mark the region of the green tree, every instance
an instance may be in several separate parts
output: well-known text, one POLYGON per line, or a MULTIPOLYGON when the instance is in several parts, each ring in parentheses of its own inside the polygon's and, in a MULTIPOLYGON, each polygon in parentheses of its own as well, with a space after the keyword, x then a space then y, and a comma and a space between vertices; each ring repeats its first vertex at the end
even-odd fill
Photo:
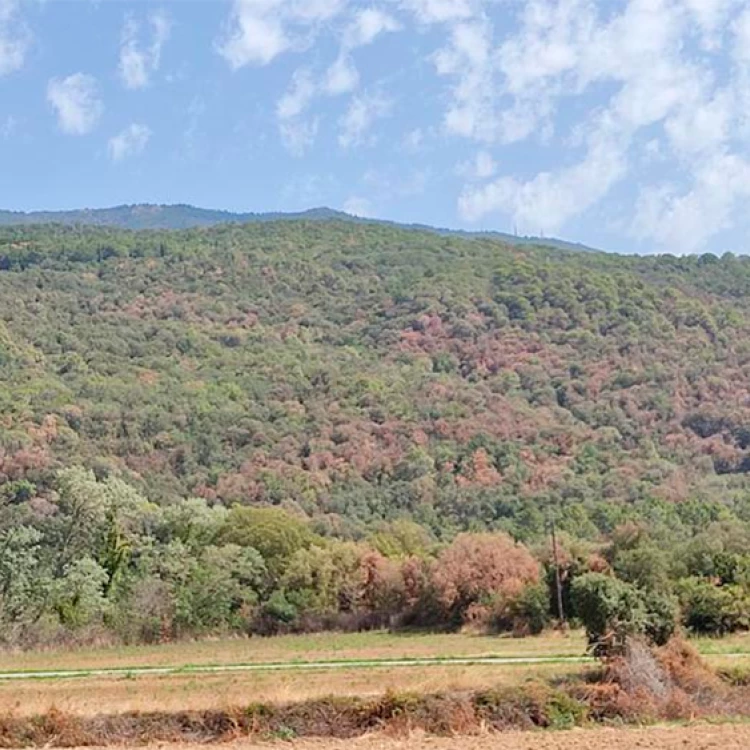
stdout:
POLYGON ((301 550, 309 548, 318 539, 305 522, 285 511, 277 508, 254 508, 235 505, 229 512, 219 536, 220 541, 225 544, 232 544, 255 549, 261 554, 272 580, 277 580, 282 576, 294 554, 301 550))

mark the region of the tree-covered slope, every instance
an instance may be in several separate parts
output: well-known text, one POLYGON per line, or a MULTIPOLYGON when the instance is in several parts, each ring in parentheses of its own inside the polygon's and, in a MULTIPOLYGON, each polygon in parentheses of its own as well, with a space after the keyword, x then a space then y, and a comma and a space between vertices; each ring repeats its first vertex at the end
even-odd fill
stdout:
POLYGON ((385 220, 359 217, 325 207, 314 208, 298 212, 239 213, 222 210, 207 209, 183 204, 168 205, 146 204, 134 204, 98 209, 81 209, 65 211, 42 211, 20 212, 0 210, 0 226, 29 226, 47 224, 59 224, 71 226, 86 226, 109 227, 134 230, 155 229, 185 229, 229 224, 262 223, 286 221, 336 221, 380 226, 435 233, 440 235, 464 237, 483 236, 524 245, 540 245, 568 250, 589 252, 593 249, 581 244, 557 239, 530 236, 518 237, 498 232, 483 232, 475 233, 416 224, 402 224, 385 220))
POLYGON ((174 232, 130 232, 106 228, 18 227, 0 229, 0 479, 43 497, 60 466, 85 465, 101 476, 117 473, 160 502, 195 494, 223 504, 273 503, 301 509, 324 527, 355 536, 378 519, 411 516, 440 534, 462 528, 504 527, 523 539, 541 533, 545 504, 565 504, 567 530, 591 538, 635 514, 750 518, 750 261, 733 257, 623 257, 515 247, 485 238, 463 239, 376 225, 303 221, 214 227, 174 232))
POLYGON ((303 219, 310 220, 354 219, 344 213, 325 208, 320 208, 294 213, 273 212, 269 213, 238 213, 222 210, 206 209, 184 204, 167 205, 147 204, 118 205, 110 208, 20 212, 0 210, 0 225, 21 226, 52 224, 113 227, 133 230, 152 229, 184 229, 230 223, 245 223, 303 219))

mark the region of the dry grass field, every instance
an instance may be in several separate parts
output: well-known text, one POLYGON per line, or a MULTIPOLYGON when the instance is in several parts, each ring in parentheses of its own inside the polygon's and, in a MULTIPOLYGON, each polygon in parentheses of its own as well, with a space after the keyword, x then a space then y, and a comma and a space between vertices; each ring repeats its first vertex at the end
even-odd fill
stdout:
MULTIPOLYGON (((44 713, 52 709, 81 716, 109 713, 225 709, 253 703, 285 703, 332 696, 376 696, 389 691, 427 693, 518 685, 533 678, 545 680, 577 674, 592 667, 573 663, 479 665, 429 665, 363 668, 355 663, 336 669, 295 670, 294 661, 383 659, 493 655, 518 657, 579 656, 586 650, 582 634, 577 632, 564 635, 557 633, 522 639, 455 634, 425 634, 397 635, 381 632, 354 634, 326 634, 181 643, 158 646, 0 655, 0 672, 61 669, 134 668, 151 666, 224 665, 279 662, 290 667, 279 671, 154 675, 126 674, 57 679, 0 680, 0 714, 22 716, 44 713)), ((738 636, 730 639, 695 641, 714 667, 750 662, 750 636, 738 636), (726 654, 747 653, 741 660, 726 654)))
MULTIPOLYGON (((477 656, 534 657, 579 656, 585 653, 586 645, 582 631, 566 633, 549 632, 539 636, 521 638, 469 634, 395 633, 373 631, 361 633, 332 633, 227 639, 172 643, 150 646, 112 647, 26 652, 0 652, 0 672, 17 671, 146 667, 237 664, 326 660, 350 660, 477 656)), ((742 653, 750 655, 750 634, 746 633, 718 639, 702 638, 691 641, 702 654, 714 656, 742 653)))
POLYGON ((90 716, 105 713, 226 709, 254 703, 286 703, 331 696, 377 696, 389 691, 427 693, 517 685, 531 678, 549 679, 580 671, 576 666, 546 664, 542 665, 408 667, 396 669, 353 669, 331 671, 254 673, 246 674, 149 676, 58 680, 36 680, 0 683, 0 714, 35 715, 54 709, 70 714, 90 716))
MULTIPOLYGON (((585 641, 582 633, 577 631, 564 635, 553 631, 538 637, 516 638, 467 634, 395 633, 373 631, 361 633, 326 633, 182 642, 148 646, 116 647, 70 650, 0 653, 0 671, 19 671, 102 668, 132 668, 150 666, 171 666, 324 660, 348 660, 493 655, 502 656, 579 656, 585 652, 585 641)), ((750 652, 750 638, 746 646, 750 652)))

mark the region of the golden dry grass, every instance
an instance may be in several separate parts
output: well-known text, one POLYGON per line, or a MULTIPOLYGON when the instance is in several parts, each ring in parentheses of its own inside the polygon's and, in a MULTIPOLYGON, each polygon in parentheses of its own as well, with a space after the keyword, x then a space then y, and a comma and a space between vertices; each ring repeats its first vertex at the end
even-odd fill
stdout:
POLYGON ((389 690, 414 692, 424 694, 456 690, 468 690, 519 684, 531 678, 550 679, 582 671, 578 665, 538 665, 406 667, 391 669, 374 668, 328 671, 243 673, 216 675, 187 675, 91 678, 60 680, 39 680, 0 683, 0 713, 21 716, 37 715, 55 709, 67 714, 87 716, 110 713, 226 709, 258 702, 269 703, 288 703, 329 696, 377 696, 389 690))
POLYGON ((392 658, 494 655, 503 656, 579 656, 585 652, 585 640, 582 633, 577 631, 565 635, 554 632, 535 637, 519 638, 462 634, 394 634, 382 631, 362 633, 323 633, 307 635, 243 638, 174 643, 152 646, 117 647, 19 653, 0 653, 0 671, 11 671, 197 665, 309 660, 385 659, 392 658))
MULTIPOLYGON (((425 693, 518 684, 530 678, 547 678, 580 672, 587 667, 573 664, 505 665, 455 665, 325 670, 126 677, 121 676, 0 682, 0 714, 32 715, 54 709, 79 715, 133 711, 166 711, 224 709, 255 702, 278 703, 318 698, 329 695, 366 696, 382 694, 389 689, 425 693)), ((382 659, 471 655, 528 656, 581 655, 586 648, 582 633, 549 633, 542 636, 520 639, 462 634, 396 634, 374 632, 357 634, 322 634, 268 638, 230 639, 140 647, 25 653, 0 655, 0 670, 40 670, 245 663, 361 659, 382 659)), ((697 641, 700 650, 711 652, 710 663, 718 668, 740 663, 726 653, 750 652, 750 636, 744 635, 726 639, 697 641)))

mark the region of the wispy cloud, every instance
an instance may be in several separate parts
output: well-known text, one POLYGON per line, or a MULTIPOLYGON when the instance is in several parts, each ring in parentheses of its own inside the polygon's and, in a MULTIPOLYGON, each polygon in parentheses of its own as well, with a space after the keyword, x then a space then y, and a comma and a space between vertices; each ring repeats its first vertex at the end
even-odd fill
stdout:
POLYGON ((90 75, 78 72, 65 78, 54 78, 49 81, 47 89, 47 99, 57 114, 58 124, 63 132, 70 135, 85 135, 94 129, 103 113, 104 107, 99 97, 96 79, 90 75))
POLYGON ((163 47, 170 37, 171 31, 171 22, 168 16, 162 12, 155 12, 150 15, 144 32, 141 24, 133 18, 126 19, 122 32, 119 65, 119 74, 125 86, 130 89, 144 88, 148 85, 153 74, 159 69, 163 47))
POLYGON ((392 104, 388 99, 379 94, 363 94, 353 98, 347 111, 341 119, 340 124, 339 144, 344 148, 348 148, 364 143, 369 132, 376 121, 385 117, 390 113, 392 104))
POLYGON ((361 196, 351 196, 343 203, 343 211, 350 215, 362 218, 371 218, 374 216, 372 204, 370 200, 361 196))
POLYGON ((20 0, 0 0, 0 77, 19 70, 23 66, 31 41, 31 35, 27 27, 20 17, 20 0))
POLYGON ((108 143, 108 150, 110 158, 115 162, 119 162, 128 157, 140 154, 145 148, 152 134, 150 128, 142 124, 135 123, 131 124, 118 134, 112 137, 108 143))
MULTIPOLYGON (((373 43, 380 35, 401 30, 401 24, 391 15, 380 9, 370 8, 356 9, 347 16, 342 31, 338 32, 339 54, 323 73, 315 76, 309 68, 300 68, 294 73, 288 89, 277 102, 277 114, 282 141, 293 154, 299 155, 312 146, 318 131, 320 117, 305 118, 305 112, 318 97, 337 97, 355 92, 360 84, 360 74, 355 64, 353 55, 356 49, 373 43)), ((308 13, 316 18, 328 19, 348 8, 345 4, 332 1, 320 0, 308 8, 308 13)), ((353 132, 357 129, 355 118, 367 116, 360 103, 351 102, 348 114, 353 132)), ((355 143, 356 137, 349 138, 346 127, 340 143, 347 147, 355 143)), ((279 11, 273 18, 281 23, 285 16, 279 11)))

